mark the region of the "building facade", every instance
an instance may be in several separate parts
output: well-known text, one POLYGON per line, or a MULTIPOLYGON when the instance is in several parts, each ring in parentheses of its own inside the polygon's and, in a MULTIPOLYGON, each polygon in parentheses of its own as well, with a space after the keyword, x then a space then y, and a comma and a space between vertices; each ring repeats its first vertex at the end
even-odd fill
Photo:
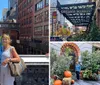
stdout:
POLYGON ((56 11, 57 13, 57 23, 60 23, 62 26, 65 22, 65 17, 58 11, 56 7, 57 5, 57 0, 51 0, 51 4, 50 9, 51 13, 50 11, 50 20, 52 25, 52 13, 56 11))
POLYGON ((39 48, 41 50, 40 53, 44 53, 42 54, 47 53, 48 53, 49 48, 48 50, 49 46, 49 0, 34 0, 34 20, 33 18, 34 22, 33 37, 33 39, 36 44, 35 44, 38 50, 39 48))
POLYGON ((18 2, 18 0, 8 0, 8 9, 10 9, 12 7, 16 7, 16 5, 18 2))
POLYGON ((27 50, 23 52, 28 53, 26 52, 30 50, 31 52, 29 53, 36 54, 46 54, 48 51, 49 42, 48 44, 49 38, 49 30, 48 32, 49 28, 48 29, 49 21, 49 0, 18 0, 18 23, 20 23, 20 33, 19 40, 20 38, 20 43, 23 44, 23 49, 24 47, 28 49, 27 50))
POLYGON ((65 19, 63 15, 59 13, 59 12, 55 6, 51 6, 50 9, 50 25, 51 33, 53 29, 53 33, 57 31, 58 27, 65 24, 65 19), (56 12, 56 15, 52 14, 56 12), (55 15, 55 19, 53 18, 55 15))
POLYGON ((34 20, 33 18, 34 22, 34 34, 33 38, 42 42, 43 43, 44 43, 48 42, 49 38, 49 0, 34 0, 34 5, 35 3, 34 8, 35 8, 34 11, 35 15, 34 13, 34 20))
POLYGON ((33 34, 33 27, 34 29, 33 25, 34 26, 33 22, 34 14, 34 8, 33 10, 34 4, 34 0, 18 0, 18 23, 20 23, 20 37, 19 37, 22 42, 24 39, 28 40, 32 38, 33 34))
POLYGON ((6 21, 6 14, 8 10, 8 8, 4 8, 2 12, 2 15, 3 21, 6 21))
POLYGON ((8 8, 7 17, 7 21, 14 22, 15 22, 16 24, 17 20, 18 15, 17 17, 18 13, 18 0, 8 0, 8 8))
POLYGON ((96 2, 96 7, 95 14, 94 14, 96 17, 96 23, 99 28, 100 28, 100 0, 89 0, 89 2, 96 2))
MULTIPOLYGON (((70 25, 70 21, 69 23, 68 20, 63 16, 64 15, 60 13, 56 7, 57 5, 57 0, 51 0, 50 9, 50 27, 51 31, 50 29, 52 36, 58 29, 59 28, 61 27, 59 26, 68 25, 66 26, 70 25), (53 19, 53 15, 54 17, 53 13, 56 12, 57 16, 56 14, 56 19, 53 19)), ((71 3, 73 1, 66 1, 62 2, 63 1, 59 0, 59 2, 65 4, 69 4, 69 2, 71 3), (64 3, 65 2, 67 3, 64 3)))

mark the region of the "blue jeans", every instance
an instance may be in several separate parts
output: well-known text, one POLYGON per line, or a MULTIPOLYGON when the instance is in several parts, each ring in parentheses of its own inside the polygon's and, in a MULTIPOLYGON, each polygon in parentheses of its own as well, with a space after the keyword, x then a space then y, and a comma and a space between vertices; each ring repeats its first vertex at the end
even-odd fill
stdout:
POLYGON ((80 72, 78 71, 76 71, 76 77, 79 81, 80 77, 80 72))

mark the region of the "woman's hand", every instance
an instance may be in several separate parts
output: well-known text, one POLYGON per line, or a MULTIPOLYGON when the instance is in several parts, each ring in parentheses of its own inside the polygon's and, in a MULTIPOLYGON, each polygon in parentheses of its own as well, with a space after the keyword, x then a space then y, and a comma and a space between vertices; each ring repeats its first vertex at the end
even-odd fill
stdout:
POLYGON ((2 63, 3 67, 4 66, 8 63, 10 59, 8 58, 6 58, 2 63))

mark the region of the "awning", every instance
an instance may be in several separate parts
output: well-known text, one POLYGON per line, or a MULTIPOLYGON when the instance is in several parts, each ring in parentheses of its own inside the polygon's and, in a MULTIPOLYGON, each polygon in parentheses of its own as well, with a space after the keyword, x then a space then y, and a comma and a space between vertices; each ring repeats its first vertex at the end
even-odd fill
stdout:
POLYGON ((73 25, 78 26, 88 26, 92 20, 92 18, 94 14, 96 6, 96 3, 94 2, 80 3, 75 4, 71 4, 61 5, 59 1, 57 1, 57 8, 61 14, 63 14, 64 17, 70 21, 73 25))

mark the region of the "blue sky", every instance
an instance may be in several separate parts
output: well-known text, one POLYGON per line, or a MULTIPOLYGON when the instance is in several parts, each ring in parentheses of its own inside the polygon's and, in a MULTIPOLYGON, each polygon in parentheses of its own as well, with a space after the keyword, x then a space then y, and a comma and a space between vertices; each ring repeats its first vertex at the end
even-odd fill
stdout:
POLYGON ((2 12, 3 8, 8 8, 8 0, 0 0, 0 20, 2 17, 2 12))

